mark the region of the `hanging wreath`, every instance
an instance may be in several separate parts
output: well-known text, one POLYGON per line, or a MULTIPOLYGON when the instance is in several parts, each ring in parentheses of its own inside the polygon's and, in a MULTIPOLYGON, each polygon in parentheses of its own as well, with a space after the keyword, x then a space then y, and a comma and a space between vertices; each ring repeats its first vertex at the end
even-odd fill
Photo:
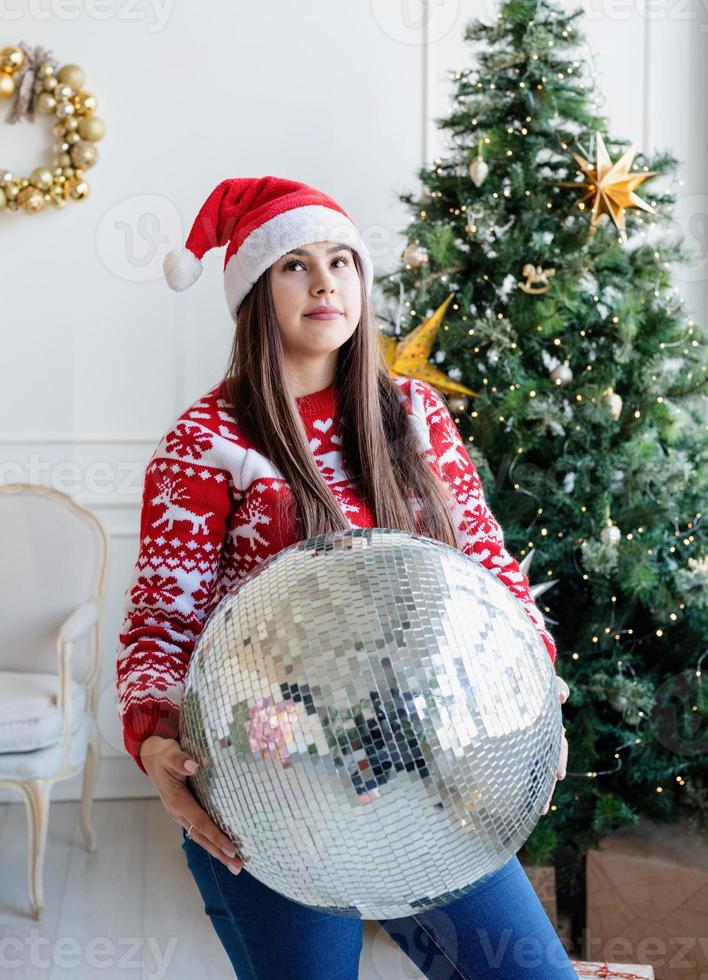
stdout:
POLYGON ((85 73, 77 64, 67 64, 60 68, 50 51, 39 47, 32 49, 21 41, 19 45, 0 48, 0 99, 15 98, 6 120, 10 125, 26 118, 33 122, 35 110, 56 120, 53 126, 53 166, 37 166, 28 177, 19 177, 6 170, 0 170, 0 210, 21 211, 30 214, 40 212, 47 204, 61 209, 70 200, 83 200, 90 190, 84 178, 84 171, 95 165, 98 159, 97 143, 105 134, 105 124, 95 113, 97 102, 95 96, 83 88, 85 73))

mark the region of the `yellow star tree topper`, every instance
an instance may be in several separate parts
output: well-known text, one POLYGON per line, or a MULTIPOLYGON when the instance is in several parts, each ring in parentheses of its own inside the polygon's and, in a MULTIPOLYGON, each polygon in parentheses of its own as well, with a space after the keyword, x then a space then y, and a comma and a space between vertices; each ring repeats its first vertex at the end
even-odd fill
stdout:
POLYGON ((400 341, 393 337, 380 333, 380 341, 386 363, 392 374, 419 379, 428 382, 446 395, 466 395, 475 396, 476 392, 454 381, 430 363, 429 358, 436 334, 454 294, 451 293, 431 316, 400 341))
POLYGON ((583 157, 573 153, 573 157, 578 163, 584 175, 583 181, 559 182, 559 186, 565 186, 587 191, 577 205, 584 210, 586 200, 593 198, 590 235, 594 235, 604 214, 609 215, 620 233, 623 244, 627 239, 624 215, 624 210, 631 207, 638 207, 653 214, 656 213, 653 207, 639 197, 634 191, 642 182, 658 173, 650 171, 630 171, 637 148, 637 144, 633 144, 612 164, 601 133, 596 132, 596 158, 595 165, 583 157))

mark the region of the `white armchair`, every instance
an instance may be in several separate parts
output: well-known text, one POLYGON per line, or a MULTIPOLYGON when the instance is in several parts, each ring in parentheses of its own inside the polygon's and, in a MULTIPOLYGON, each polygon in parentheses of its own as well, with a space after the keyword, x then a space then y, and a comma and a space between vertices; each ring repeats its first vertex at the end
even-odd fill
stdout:
POLYGON ((108 550, 107 534, 97 517, 66 494, 46 486, 34 484, 7 484, 0 487, 0 786, 20 793, 26 805, 28 833, 28 889, 33 918, 40 919, 44 907, 42 871, 47 833, 51 785, 74 776, 83 768, 81 827, 88 852, 97 850, 91 819, 91 807, 100 756, 100 739, 96 723, 97 684, 100 668, 100 626, 105 587, 108 550))

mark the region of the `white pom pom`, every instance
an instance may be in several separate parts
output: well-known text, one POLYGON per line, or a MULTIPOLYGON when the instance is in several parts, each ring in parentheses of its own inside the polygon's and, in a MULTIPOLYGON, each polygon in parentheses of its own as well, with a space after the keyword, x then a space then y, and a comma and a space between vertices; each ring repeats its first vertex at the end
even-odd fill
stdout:
POLYGON ((194 284, 201 275, 202 263, 187 247, 179 247, 172 250, 165 255, 163 262, 163 269, 165 278, 168 284, 173 290, 182 291, 194 284))

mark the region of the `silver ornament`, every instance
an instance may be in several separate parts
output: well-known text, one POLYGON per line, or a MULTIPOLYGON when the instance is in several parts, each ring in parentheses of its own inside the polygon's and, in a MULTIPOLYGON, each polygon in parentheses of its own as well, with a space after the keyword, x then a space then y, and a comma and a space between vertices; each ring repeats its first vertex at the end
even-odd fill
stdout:
POLYGON ((601 540, 604 544, 612 546, 617 546, 621 539, 621 530, 615 525, 610 523, 601 530, 600 535, 601 540))
POLYGON ((451 902, 507 862, 529 837, 551 792, 560 751, 562 719, 552 662, 538 631, 518 599, 490 570, 455 548, 426 537, 383 527, 324 533, 281 550, 254 567, 211 611, 194 648, 185 681, 179 732, 181 747, 200 764, 189 785, 204 808, 235 844, 249 874, 291 900, 333 914, 365 919, 401 917, 451 902))
POLYGON ((469 168, 470 176, 475 186, 479 188, 487 178, 489 171, 488 165, 480 154, 471 161, 469 168))
POLYGON ((629 699, 624 694, 618 694, 610 698, 610 703, 613 708, 619 712, 624 712, 629 704, 629 699))
POLYGON ((608 389, 605 394, 605 400, 611 416, 615 421, 619 420, 622 411, 623 403, 622 397, 611 389, 608 389))

